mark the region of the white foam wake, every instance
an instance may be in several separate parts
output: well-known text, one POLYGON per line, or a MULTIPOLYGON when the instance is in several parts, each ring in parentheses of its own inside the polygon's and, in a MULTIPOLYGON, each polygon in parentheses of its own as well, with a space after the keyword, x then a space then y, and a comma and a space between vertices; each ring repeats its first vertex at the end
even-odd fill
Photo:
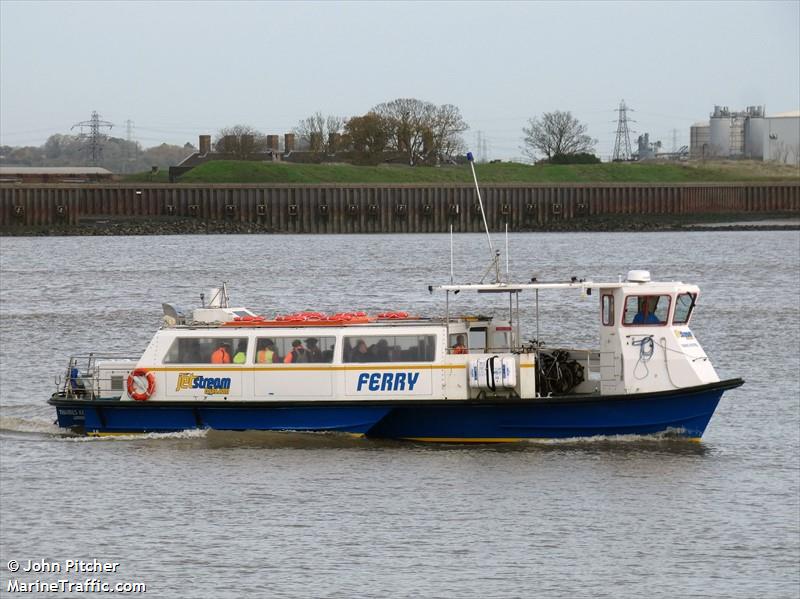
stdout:
POLYGON ((56 435, 64 434, 65 431, 52 421, 45 420, 27 417, 7 416, 0 416, 0 432, 23 433, 29 434, 56 435))
POLYGON ((80 435, 65 437, 65 439, 74 442, 110 442, 127 441, 150 440, 181 439, 191 439, 204 438, 208 433, 208 429, 187 429, 187 430, 168 432, 134 433, 110 434, 96 436, 92 435, 80 435))

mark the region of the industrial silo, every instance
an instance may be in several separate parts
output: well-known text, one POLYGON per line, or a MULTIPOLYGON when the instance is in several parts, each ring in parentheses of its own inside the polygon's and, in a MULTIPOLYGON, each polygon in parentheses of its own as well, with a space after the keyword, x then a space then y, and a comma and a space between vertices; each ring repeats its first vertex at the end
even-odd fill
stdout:
POLYGON ((711 155, 722 157, 729 157, 731 146, 731 119, 728 107, 715 106, 714 112, 711 114, 710 123, 710 142, 712 150, 711 155))
POLYGON ((706 154, 711 155, 710 142, 710 127, 708 122, 696 122, 690 128, 690 156, 693 158, 704 158, 706 154))
POLYGON ((751 106, 747 108, 747 116, 744 129, 745 157, 750 159, 761 160, 764 158, 764 140, 766 129, 766 121, 764 117, 764 106, 751 106))

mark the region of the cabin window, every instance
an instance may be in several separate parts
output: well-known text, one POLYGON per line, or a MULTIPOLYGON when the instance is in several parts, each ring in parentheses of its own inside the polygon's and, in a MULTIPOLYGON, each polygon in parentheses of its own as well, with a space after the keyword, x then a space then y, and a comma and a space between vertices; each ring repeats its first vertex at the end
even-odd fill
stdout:
POLYGON ((485 353, 486 349, 486 335, 487 327, 472 327, 469 332, 469 348, 470 352, 485 353))
POLYGON ((468 339, 466 333, 456 333, 454 334, 450 334, 448 343, 449 353, 454 354, 464 354, 469 353, 468 339))
POLYGON ((510 336, 513 328, 509 325, 497 325, 491 332, 489 342, 487 349, 488 352, 504 352, 509 350, 510 346, 510 336))
POLYGON ((345 363, 380 362, 433 362, 435 355, 435 335, 398 335, 394 336, 354 336, 345 338, 343 348, 343 359, 345 363))
POLYGON ((256 364, 281 363, 285 364, 318 363, 332 363, 336 338, 332 336, 318 337, 313 336, 307 337, 290 336, 292 337, 265 337, 256 339, 256 351, 254 360, 256 364))
POLYGON ((673 320, 673 324, 685 324, 689 321, 696 299, 696 294, 688 293, 682 293, 677 296, 673 320))
POLYGON ((164 359, 164 364, 240 364, 245 362, 248 342, 247 338, 194 337, 177 337, 172 343, 164 359))
POLYGON ((631 326, 656 326, 666 324, 669 312, 670 304, 670 295, 642 295, 640 296, 627 296, 625 300, 625 307, 623 317, 623 324, 631 326))
POLYGON ((606 326, 612 326, 614 323, 614 300, 613 295, 605 294, 602 297, 602 324, 606 326))

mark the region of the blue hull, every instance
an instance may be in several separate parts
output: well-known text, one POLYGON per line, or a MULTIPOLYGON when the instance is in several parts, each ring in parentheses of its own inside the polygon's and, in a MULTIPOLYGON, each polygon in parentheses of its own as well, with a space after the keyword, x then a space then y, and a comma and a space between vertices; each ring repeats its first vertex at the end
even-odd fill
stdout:
POLYGON ((724 391, 742 384, 741 378, 675 392, 609 397, 586 396, 582 397, 526 400, 412 402, 407 400, 369 403, 283 404, 221 402, 193 404, 71 400, 55 395, 49 402, 57 407, 59 425, 93 434, 143 432, 168 432, 192 429, 340 432, 384 438, 455 442, 509 441, 540 438, 561 438, 668 433, 694 438, 702 436, 724 391))
POLYGON ((607 435, 646 435, 669 432, 692 438, 701 438, 721 398, 723 391, 711 391, 689 396, 676 396, 568 403, 564 402, 549 404, 544 400, 527 405, 496 405, 409 407, 397 407, 368 432, 371 436, 439 441, 503 441, 584 437, 607 435))
POLYGON ((234 431, 253 430, 278 431, 325 431, 364 434, 390 411, 390 406, 360 406, 340 407, 336 406, 304 407, 192 406, 159 406, 154 403, 147 404, 112 402, 84 402, 79 408, 74 403, 67 407, 57 406, 59 427, 78 429, 90 434, 171 432, 197 428, 234 431))

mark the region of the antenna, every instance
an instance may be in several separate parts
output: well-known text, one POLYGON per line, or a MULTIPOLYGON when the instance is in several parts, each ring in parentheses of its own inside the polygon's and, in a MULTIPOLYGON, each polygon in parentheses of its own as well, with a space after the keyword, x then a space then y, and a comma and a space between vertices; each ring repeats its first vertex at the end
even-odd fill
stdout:
POLYGON ((500 252, 495 250, 493 246, 484 209, 474 166, 474 158, 472 152, 467 152, 467 159, 470 165, 477 194, 480 209, 487 237, 490 254, 490 263, 480 281, 482 283, 488 273, 494 268, 495 272, 495 282, 499 283, 500 279, 499 256, 500 252))
POLYGON ((453 284, 454 280, 454 264, 453 241, 453 225, 451 222, 450 227, 450 283, 453 284))
POLYGON ((100 116, 97 111, 93 111, 90 120, 77 123, 72 126, 71 130, 78 127, 82 130, 79 138, 85 140, 85 148, 90 164, 96 165, 102 160, 102 144, 105 137, 100 131, 101 127, 113 128, 113 124, 107 121, 100 120, 100 116), (85 133, 83 128, 88 128, 89 132, 85 133))
POLYGON ((506 280, 510 282, 509 259, 509 251, 508 228, 508 221, 505 224, 505 250, 506 272, 506 280))

